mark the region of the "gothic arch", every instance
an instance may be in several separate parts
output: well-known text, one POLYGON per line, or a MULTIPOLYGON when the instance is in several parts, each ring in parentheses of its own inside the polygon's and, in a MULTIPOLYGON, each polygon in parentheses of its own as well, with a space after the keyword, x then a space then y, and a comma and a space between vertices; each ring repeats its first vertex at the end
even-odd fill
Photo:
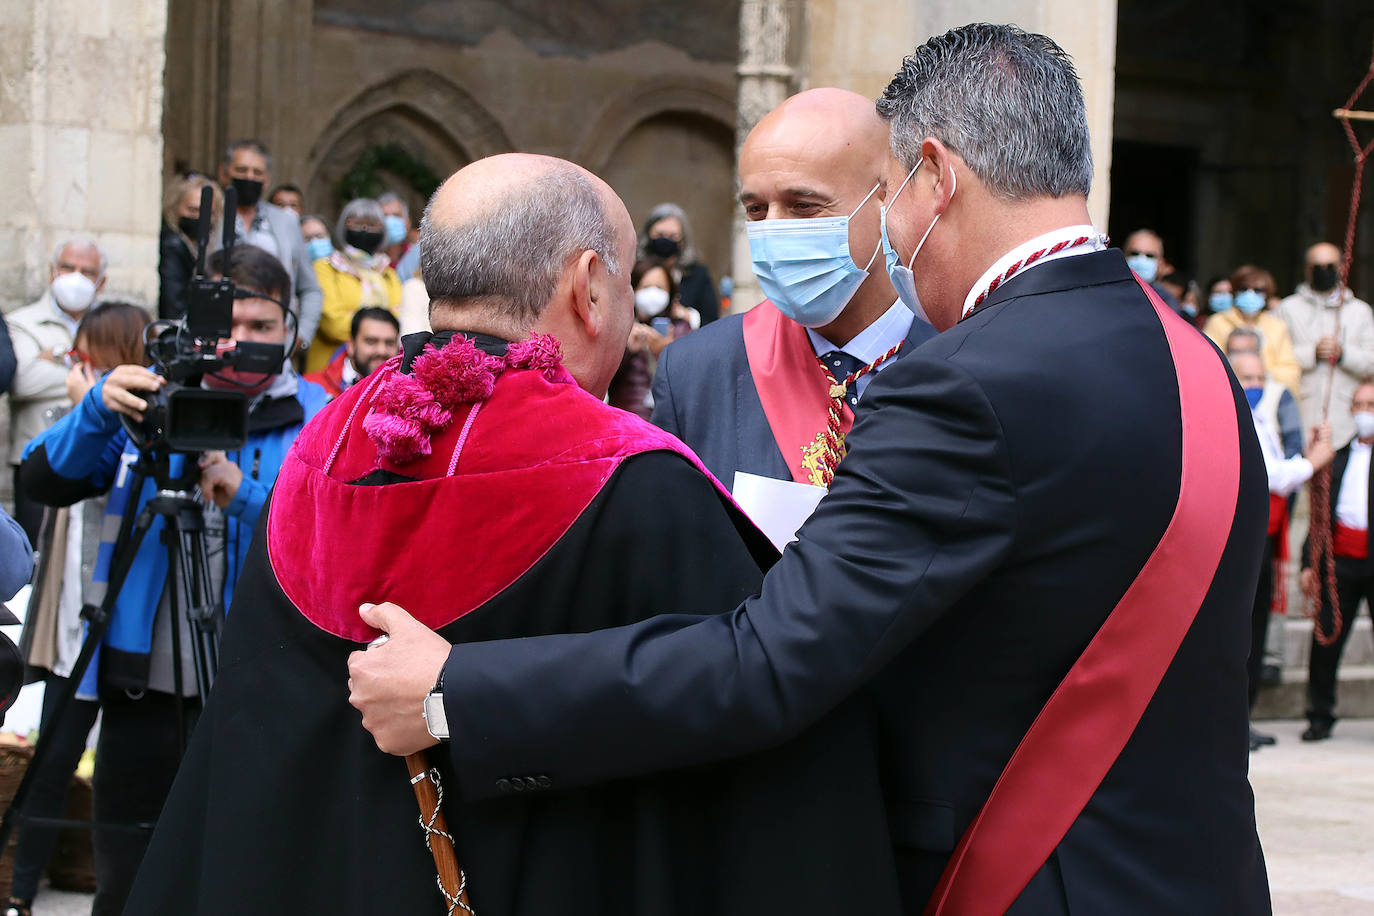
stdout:
POLYGON ((600 172, 626 137, 643 122, 657 115, 673 112, 685 112, 716 122, 733 134, 736 120, 736 104, 732 88, 713 82, 687 78, 673 84, 634 87, 613 98, 589 125, 574 150, 572 159, 595 173, 600 172))
POLYGON ((514 149, 498 120, 468 93, 432 71, 411 70, 370 87, 339 107, 311 146, 306 164, 311 199, 327 200, 321 195, 364 147, 379 142, 397 142, 411 147, 441 179, 471 160, 514 149))

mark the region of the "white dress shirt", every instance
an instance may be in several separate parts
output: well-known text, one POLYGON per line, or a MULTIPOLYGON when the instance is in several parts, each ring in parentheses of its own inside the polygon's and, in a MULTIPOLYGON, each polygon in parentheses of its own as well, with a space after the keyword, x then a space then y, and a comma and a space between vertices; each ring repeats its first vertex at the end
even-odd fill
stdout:
POLYGON ((1052 247, 1057 244, 1086 236, 1088 241, 1039 258, 1035 261, 1020 268, 1004 280, 1003 285, 1012 278, 1045 263, 1055 260, 1105 250, 1107 239, 1091 225, 1083 224, 1056 229, 1021 244, 998 259, 974 284, 966 296, 962 315, 967 316, 973 309, 979 295, 983 293, 996 277, 1001 275, 1018 260, 1023 260, 1035 252, 1052 247))
MULTIPOLYGON (((842 347, 837 346, 809 327, 807 333, 814 351, 818 357, 830 351, 840 350, 856 358, 866 365, 874 361, 899 343, 906 339, 915 316, 899 299, 881 316, 842 347)), ((883 370, 892 360, 888 360, 857 380, 855 394, 860 397, 875 374, 883 370)))
POLYGON ((1358 530, 1368 530, 1368 485, 1372 445, 1362 443, 1356 439, 1351 441, 1348 462, 1343 476, 1336 507, 1336 521, 1343 526, 1358 530))
POLYGON ((1285 497, 1289 496, 1313 476, 1315 470, 1309 460, 1300 456, 1285 458, 1280 438, 1265 417, 1252 410, 1251 414, 1264 458, 1270 493, 1285 497))

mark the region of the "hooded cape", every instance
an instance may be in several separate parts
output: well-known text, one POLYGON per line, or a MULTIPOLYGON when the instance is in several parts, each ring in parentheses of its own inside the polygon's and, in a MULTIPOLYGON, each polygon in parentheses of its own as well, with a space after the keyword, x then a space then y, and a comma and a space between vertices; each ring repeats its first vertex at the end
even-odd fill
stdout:
MULTIPOLYGON (((752 593, 776 555, 678 441, 580 391, 546 353, 499 374, 479 410, 457 403, 446 426, 414 398, 401 397, 403 360, 388 364, 370 384, 356 384, 304 431, 282 471, 265 526, 255 540, 224 635, 220 671, 130 899, 128 911, 143 914, 290 912, 443 914, 404 761, 378 751, 347 700, 346 656, 374 635, 355 615, 360 600, 395 600, 455 643, 609 627, 680 607, 722 606, 752 593)), ((449 788, 445 809, 476 912, 506 916, 805 913, 821 899, 841 910, 882 916, 899 912, 870 709, 856 701, 798 740, 750 759, 565 792, 527 773, 519 795, 464 805, 441 749, 430 752, 449 788)))

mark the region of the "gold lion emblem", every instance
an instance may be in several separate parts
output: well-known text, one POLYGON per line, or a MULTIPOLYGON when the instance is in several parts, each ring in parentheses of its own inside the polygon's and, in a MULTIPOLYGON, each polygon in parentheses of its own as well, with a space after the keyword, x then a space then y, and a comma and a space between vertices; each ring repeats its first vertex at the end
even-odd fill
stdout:
MULTIPOLYGON (((825 442, 825 431, 821 431, 812 442, 802 447, 803 455, 801 465, 802 470, 806 473, 809 483, 815 486, 826 487, 825 442)), ((843 455, 844 447, 844 435, 840 434, 839 450, 843 455)))

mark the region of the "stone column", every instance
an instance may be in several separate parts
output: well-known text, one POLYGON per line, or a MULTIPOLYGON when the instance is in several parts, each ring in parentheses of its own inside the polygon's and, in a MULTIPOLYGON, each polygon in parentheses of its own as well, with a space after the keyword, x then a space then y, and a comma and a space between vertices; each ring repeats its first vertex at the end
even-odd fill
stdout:
MULTIPOLYGON (((1088 206, 1095 226, 1105 233, 1108 215, 1115 84, 1115 63, 1117 0, 916 0, 910 5, 915 11, 914 19, 916 30, 913 46, 929 37, 970 22, 1014 23, 1027 30, 1048 35, 1072 57, 1083 85, 1094 163, 1094 183, 1088 206)), ((900 59, 893 59, 892 66, 894 73, 900 59)), ((908 4, 892 4, 897 8, 908 4)))
MULTIPOLYGON (((798 89, 798 73, 794 58, 796 24, 803 11, 802 5, 791 0, 740 0, 740 41, 736 138, 736 155, 748 133, 761 118, 798 89)), ((737 205, 734 219, 732 252, 734 289, 731 305, 734 312, 748 310, 764 298, 753 274, 742 210, 737 205)))
POLYGON ((162 193, 162 103, 166 0, 7 0, 0 26, 0 156, 7 180, 0 184, 0 306, 8 310, 38 298, 47 282, 51 250, 63 237, 79 234, 93 236, 111 261, 105 297, 124 296, 154 307, 157 294, 157 249, 162 193))

